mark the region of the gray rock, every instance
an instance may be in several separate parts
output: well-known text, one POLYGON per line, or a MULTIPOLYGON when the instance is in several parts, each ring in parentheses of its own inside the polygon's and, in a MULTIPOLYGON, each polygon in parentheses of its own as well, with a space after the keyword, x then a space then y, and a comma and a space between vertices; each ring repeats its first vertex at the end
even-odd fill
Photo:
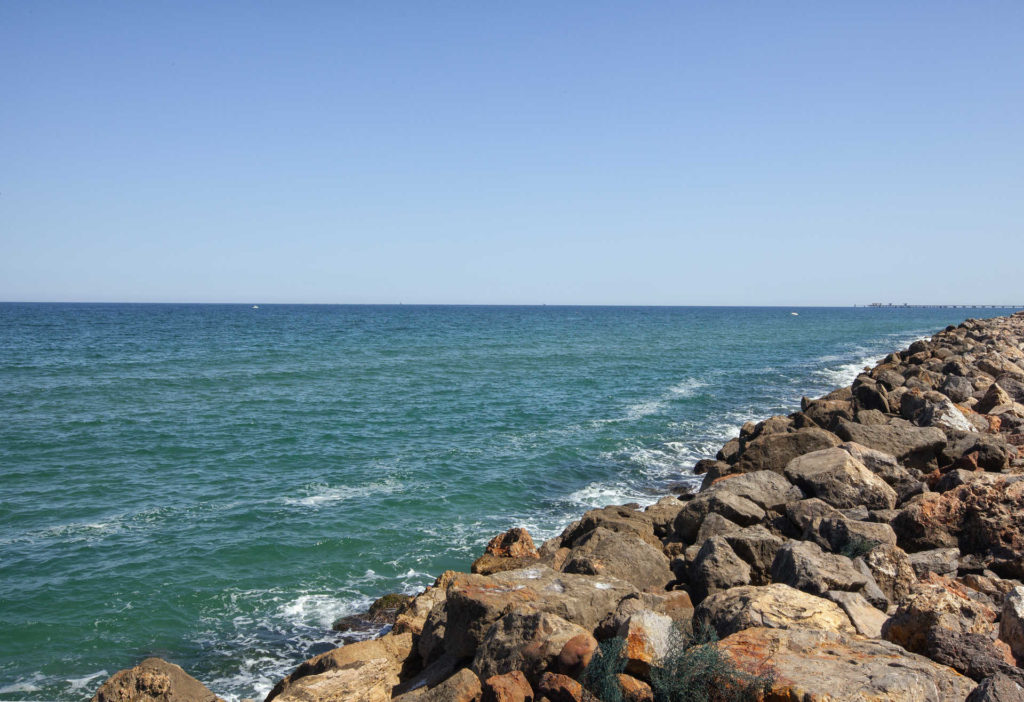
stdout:
POLYGON ((694 614, 694 622, 712 626, 721 638, 750 627, 788 628, 803 627, 850 633, 855 632, 848 617, 837 605, 825 599, 811 595, 783 584, 774 584, 766 586, 740 586, 716 593, 705 599, 697 608, 694 614))
POLYGON ((742 529, 726 535, 726 540, 735 553, 750 566, 750 573, 751 583, 755 585, 764 585, 771 582, 771 566, 779 549, 784 543, 783 539, 773 534, 762 526, 758 525, 742 529))
POLYGON ((852 441, 894 456, 900 461, 916 467, 925 466, 932 461, 946 444, 946 436, 941 430, 931 427, 926 428, 909 426, 890 425, 878 426, 865 426, 849 422, 841 422, 836 432, 844 441, 852 441))
POLYGON ((820 596, 829 590, 860 591, 867 585, 868 579, 856 569, 852 561, 846 557, 825 552, 815 543, 790 540, 780 548, 772 565, 771 572, 772 582, 788 584, 794 588, 820 596))
POLYGON ((895 491, 848 452, 840 448, 830 448, 794 458, 783 470, 787 478, 798 485, 806 492, 836 507, 847 508, 863 505, 871 509, 889 509, 895 506, 897 499, 895 491))
POLYGON ((717 536, 705 541, 689 569, 689 578, 693 600, 698 603, 710 594, 736 586, 749 584, 751 580, 750 566, 735 553, 724 537, 717 536))
POLYGON ((983 680, 967 698, 965 702, 1024 702, 1024 689, 1007 675, 999 673, 983 680))
POLYGON ((614 577, 633 584, 639 589, 652 589, 663 590, 675 577, 669 567, 669 561, 660 548, 655 548, 631 533, 615 532, 599 526, 579 539, 568 555, 562 568, 562 572, 614 577))
POLYGON ((940 387, 940 391, 956 403, 962 403, 973 395, 974 391, 973 384, 965 378, 955 375, 949 375, 940 387))
POLYGON ((838 445, 840 441, 835 435, 820 429, 806 428, 790 433, 772 434, 759 437, 747 444, 736 465, 743 472, 752 472, 762 470, 769 470, 781 473, 784 467, 797 456, 838 445))
POLYGON ((883 625, 888 616, 873 606, 859 593, 840 591, 828 591, 825 597, 836 604, 845 612, 857 633, 870 638, 880 638, 883 625))
POLYGON ((1002 612, 1000 619, 999 638, 1009 645, 1014 656, 1019 660, 1024 660, 1024 587, 1017 586, 1004 597, 1002 612))
POLYGON ((518 670, 523 671, 530 682, 535 683, 551 666, 566 643, 571 639, 581 634, 588 635, 588 631, 557 616, 546 612, 539 612, 528 607, 520 607, 504 615, 492 625, 477 648, 471 668, 481 680, 518 670))

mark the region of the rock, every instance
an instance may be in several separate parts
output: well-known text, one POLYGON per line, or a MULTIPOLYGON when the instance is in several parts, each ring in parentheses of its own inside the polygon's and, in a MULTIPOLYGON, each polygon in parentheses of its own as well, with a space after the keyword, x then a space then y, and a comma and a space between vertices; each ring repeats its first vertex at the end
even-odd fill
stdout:
POLYGON ((1017 454, 1016 449, 997 436, 972 434, 962 432, 951 435, 951 439, 942 453, 943 465, 953 465, 970 470, 975 470, 979 468, 990 471, 1004 471, 1017 454))
POLYGON ((274 698, 280 702, 333 702, 337 700, 351 700, 359 702, 389 702, 392 698, 392 691, 398 680, 392 676, 390 663, 385 659, 378 658, 353 662, 342 668, 334 668, 319 674, 307 676, 295 681, 274 698))
POLYGON ((639 589, 663 590, 676 578, 669 567, 669 561, 660 548, 656 548, 632 534, 611 531, 599 526, 576 541, 563 566, 562 572, 615 577, 631 583, 639 589))
POLYGON ((750 567, 750 582, 754 585, 764 585, 771 582, 771 566, 778 551, 783 544, 784 540, 768 531, 765 527, 758 525, 747 527, 726 535, 725 539, 736 555, 750 567))
POLYGON ((549 673, 545 673, 536 689, 538 699, 546 697, 551 702, 583 702, 592 698, 586 695, 580 683, 565 675, 549 673))
POLYGON ((663 497, 655 504, 646 508, 644 512, 650 517, 655 537, 664 538, 671 535, 674 521, 686 503, 675 497, 663 497))
POLYGON ((750 568, 732 549, 724 537, 717 536, 705 541, 689 569, 689 578, 692 596, 698 603, 707 596, 716 592, 740 585, 750 584, 750 568))
POLYGON ((151 657, 144 660, 132 668, 119 671, 106 680, 100 687, 92 698, 92 702, 224 702, 200 682, 188 674, 180 667, 156 657, 151 657))
MULTIPOLYGON (((462 668, 431 688, 420 687, 413 691, 393 698, 395 702, 480 702, 482 695, 482 687, 479 679, 469 668, 462 668)), ((526 698, 528 701, 533 698, 526 698)))
POLYGON ((1024 587, 1018 586, 1009 592, 1004 599, 999 628, 999 638, 1008 644, 1014 657, 1019 661, 1024 662, 1024 587))
POLYGON ((855 442, 891 455, 906 464, 915 467, 923 467, 934 461, 937 455, 945 445, 946 439, 945 435, 941 430, 931 427, 927 428, 893 425, 880 425, 866 426, 850 422, 841 422, 835 433, 844 440, 855 442))
POLYGON ((870 638, 880 638, 882 628, 888 616, 873 606, 859 593, 839 591, 829 591, 826 595, 827 599, 837 604, 849 619, 857 633, 870 638))
POLYGON ((694 540, 694 545, 698 546, 702 545, 704 541, 714 536, 725 536, 742 530, 744 528, 716 513, 710 513, 703 520, 694 540))
POLYGON ((863 559, 877 585, 889 601, 897 604, 910 594, 912 588, 918 581, 911 559, 904 551, 896 546, 888 544, 880 544, 865 555, 863 559))
POLYGON ((973 481, 944 493, 928 493, 913 499, 893 521, 892 525, 898 536, 900 546, 909 552, 938 548, 959 547, 962 554, 974 554, 1017 560, 1024 551, 1024 482, 999 477, 995 482, 973 481))
POLYGON ((524 607, 514 609, 500 618, 492 625, 477 648, 471 668, 480 679, 485 680, 517 670, 523 671, 529 681, 536 682, 545 671, 549 670, 566 644, 576 636, 590 636, 588 631, 555 615, 524 607))
POLYGON ((1019 682, 1024 684, 1024 672, 1004 660, 1002 652, 987 635, 954 632, 944 629, 935 629, 928 641, 926 655, 936 662, 948 666, 974 680, 979 680, 1001 673, 1009 676, 1019 682))
POLYGON ((755 472, 732 474, 724 477, 714 484, 713 490, 729 492, 752 502, 763 510, 776 510, 793 501, 802 499, 804 496, 800 489, 792 484, 777 472, 769 471, 753 471, 755 472))
POLYGON ((840 400, 815 400, 807 404, 804 410, 805 415, 819 426, 830 431, 834 430, 841 420, 853 421, 853 408, 851 402, 840 400))
POLYGON ((899 606, 895 614, 886 622, 882 632, 884 638, 913 652, 918 652, 928 655, 931 650, 931 643, 940 628, 958 634, 978 634, 984 636, 994 633, 994 625, 997 615, 992 609, 971 599, 963 588, 951 582, 936 577, 934 580, 916 585, 912 592, 899 606))
POLYGON ((604 575, 597 577, 557 572, 543 565, 528 569, 503 572, 488 576, 456 574, 447 589, 444 649, 454 657, 471 657, 493 623, 517 605, 525 605, 560 617, 591 632, 610 613, 623 598, 637 592, 635 587, 623 581, 604 575))
POLYGON ((534 696, 533 690, 522 671, 516 670, 505 674, 493 676, 484 681, 482 702, 533 702, 534 696))
POLYGON ((655 534, 652 515, 629 506, 608 506, 603 508, 591 510, 585 513, 581 519, 568 526, 563 532, 561 537, 562 545, 572 548, 586 535, 600 527, 612 532, 634 535, 659 550, 662 544, 655 534))
POLYGON ((762 470, 768 470, 781 473, 784 468, 794 457, 819 450, 836 446, 841 442, 835 435, 820 429, 806 428, 790 433, 771 434, 759 437, 747 444, 735 465, 742 472, 752 472, 762 470))
POLYGON ((840 447, 852 456, 895 490, 899 504, 915 495, 927 490, 926 485, 919 479, 917 470, 912 472, 898 463, 894 456, 853 442, 845 442, 840 447))
POLYGON ((503 557, 522 558, 526 557, 539 558, 539 554, 528 531, 524 528, 518 527, 509 530, 504 533, 494 537, 488 544, 485 552, 492 555, 503 557))
POLYGON ((708 596, 697 608, 694 615, 694 622, 712 626, 721 638, 742 630, 753 627, 784 628, 802 627, 854 633, 848 616, 835 604, 825 599, 808 594, 784 584, 774 584, 765 586, 739 586, 708 596))
POLYGON ((808 493, 835 507, 846 508, 863 505, 871 509, 892 509, 896 504, 897 496, 894 490, 846 451, 840 448, 831 448, 806 454, 793 459, 784 469, 785 476, 808 493))
POLYGON ((624 702, 654 702, 654 698, 653 691, 650 685, 632 676, 625 674, 619 674, 617 677, 622 693, 624 702))
POLYGON ((483 575, 489 575, 500 572, 523 569, 529 567, 538 563, 538 558, 534 557, 506 557, 485 553, 471 564, 471 573, 483 575))
POLYGON ((631 616, 621 627, 617 634, 625 640, 624 653, 626 660, 626 672, 644 678, 648 678, 652 666, 662 659, 668 650, 673 630, 673 622, 669 617, 647 610, 641 610, 631 616))
POLYGON ((558 656, 557 663, 558 672, 576 678, 586 669, 598 647, 598 641, 589 633, 584 633, 573 637, 564 645, 558 656))
POLYGON ((940 391, 956 403, 962 403, 973 395, 974 391, 973 384, 966 378, 955 375, 949 375, 945 380, 940 387, 940 391))
POLYGON ((965 702, 1024 702, 1024 689, 1007 675, 997 674, 982 681, 967 698, 965 702))
POLYGON ((772 582, 782 583, 811 594, 820 596, 831 590, 862 591, 869 580, 855 568, 851 560, 843 556, 823 552, 816 543, 790 540, 780 548, 771 568, 772 582))
MULTIPOLYGON (((397 593, 389 593, 374 601, 366 613, 342 617, 333 623, 332 629, 341 632, 349 632, 355 630, 378 630, 382 627, 389 624, 395 625, 398 614, 411 604, 414 598, 409 595, 397 593)), ((353 641, 359 639, 353 637, 353 641)))
POLYGON ((889 524, 852 520, 839 516, 820 519, 817 531, 818 543, 836 553, 840 553, 849 557, 855 557, 861 553, 860 549, 866 550, 880 544, 896 545, 897 536, 889 524))
POLYGON ((887 394, 884 388, 873 384, 862 383, 853 388, 854 400, 855 406, 860 410, 872 410, 884 413, 890 413, 890 408, 887 394))
POLYGON ((742 527, 758 523, 766 517, 766 512, 754 502, 726 490, 713 489, 699 494, 689 501, 679 513, 674 523, 674 530, 677 537, 688 543, 694 542, 704 521, 712 513, 717 514, 742 527))
POLYGON ((266 698, 266 702, 277 699, 281 702, 313 702, 335 698, 343 699, 390 700, 392 689, 399 684, 401 678, 414 672, 413 639, 410 633, 390 634, 374 639, 356 642, 322 653, 301 663, 289 676, 278 682, 266 698))
POLYGON ((946 432, 955 431, 975 432, 977 430, 964 414, 948 398, 941 402, 928 404, 918 417, 917 423, 921 426, 938 428, 946 432))
POLYGON ((795 528, 799 535, 816 533, 821 520, 824 518, 841 515, 839 511, 818 498, 811 498, 787 504, 785 508, 786 517, 795 528))
POLYGON ((950 669, 884 641, 858 639, 849 635, 820 630, 755 628, 738 632, 721 641, 720 645, 741 667, 758 672, 767 661, 775 671, 776 679, 766 699, 798 702, 864 702, 868 700, 885 700, 889 702, 946 702, 964 699, 974 687, 974 682, 950 669))

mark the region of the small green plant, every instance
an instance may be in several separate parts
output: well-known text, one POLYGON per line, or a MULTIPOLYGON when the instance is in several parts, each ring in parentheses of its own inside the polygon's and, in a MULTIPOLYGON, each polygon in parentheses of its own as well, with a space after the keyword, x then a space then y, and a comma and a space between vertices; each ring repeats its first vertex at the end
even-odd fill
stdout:
MULTIPOLYGON (((757 699, 771 688, 774 681, 774 672, 769 670, 759 675, 750 674, 738 668, 731 658, 718 647, 716 634, 711 627, 698 626, 692 634, 674 626, 665 656, 650 670, 650 680, 655 702, 747 702, 757 699)), ((623 693, 617 677, 625 668, 626 661, 623 655, 625 641, 620 637, 602 643, 580 680, 585 688, 603 702, 623 702, 623 693)))
POLYGON ((859 536, 851 536, 847 543, 840 549, 840 555, 853 559, 864 556, 880 544, 875 541, 859 536))
POLYGON ((625 640, 619 636, 600 643, 598 649, 580 678, 581 684, 602 702, 623 702, 623 693, 617 676, 625 670, 626 660, 623 653, 625 640))

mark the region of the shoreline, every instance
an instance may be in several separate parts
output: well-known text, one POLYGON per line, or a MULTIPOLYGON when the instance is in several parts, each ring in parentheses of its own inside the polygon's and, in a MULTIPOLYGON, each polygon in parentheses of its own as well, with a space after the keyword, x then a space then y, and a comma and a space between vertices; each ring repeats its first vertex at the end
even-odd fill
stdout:
MULTIPOLYGON (((465 687, 468 700, 489 694, 517 670, 534 692, 555 702, 553 684, 568 687, 583 670, 566 662, 566 648, 571 641, 589 662, 600 639, 653 640, 671 627, 708 620, 733 654, 771 642, 778 647, 778 631, 808 631, 893 644, 898 632, 882 639, 883 627, 922 597, 913 588, 964 589, 967 575, 988 579, 989 611, 1012 591, 1000 583, 1020 584, 1007 555, 992 556, 940 573, 914 561, 913 554, 937 549, 903 550, 933 543, 913 532, 913 509, 953 492, 1024 467, 1016 452, 1024 416, 1018 408, 1024 397, 999 396, 991 388, 1002 376, 1024 376, 1024 315, 963 322, 886 358, 850 386, 802 403, 799 412, 744 425, 739 438, 728 441, 714 460, 698 461, 695 472, 706 476, 699 492, 677 497, 669 495, 645 509, 623 505, 592 510, 537 549, 528 534, 515 529, 495 538, 467 574, 443 573, 429 589, 394 608, 394 626, 377 638, 359 641, 312 658, 276 686, 266 700, 303 700, 318 686, 371 699, 449 699, 465 687), (744 602, 720 605, 741 619, 770 595, 773 615, 796 606, 824 609, 820 627, 743 627, 731 632, 707 603, 744 587, 744 602), (887 567, 903 574, 899 592, 871 567, 884 551, 887 567), (544 644, 540 663, 507 653, 509 647, 522 649, 527 642, 544 644), (577 592, 594 606, 582 609, 547 590, 577 592), (876 545, 854 559, 842 553, 855 539, 876 545), (756 629, 760 639, 730 646, 729 639, 756 629), (557 634, 541 638, 534 618, 557 634), (835 570, 848 579, 838 583, 823 574, 835 570), (970 378, 971 389, 949 378, 970 378), (964 368, 944 372, 958 358, 964 368), (958 355, 950 338, 968 349, 958 355), (939 577, 952 579, 936 583, 920 575, 939 577), (990 437, 976 446, 965 440, 990 437)), ((980 670, 1013 676, 1014 642, 992 637, 991 650, 972 638, 979 662, 952 666, 969 677, 928 667, 952 664, 938 653, 900 648, 900 659, 949 693, 972 689, 980 670)), ((650 686, 650 671, 664 651, 628 651, 631 680, 650 686)), ((114 690, 131 671, 121 671, 100 689, 114 690)), ((1016 482, 999 476, 1003 492, 1016 482)), ((967 633, 989 637, 991 628, 967 633)))

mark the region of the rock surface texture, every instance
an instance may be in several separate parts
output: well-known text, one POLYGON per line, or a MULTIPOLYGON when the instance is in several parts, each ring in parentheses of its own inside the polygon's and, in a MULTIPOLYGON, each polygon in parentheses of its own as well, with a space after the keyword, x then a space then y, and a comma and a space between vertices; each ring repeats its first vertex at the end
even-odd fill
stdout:
MULTIPOLYGON (((668 495, 646 509, 634 504, 593 509, 538 548, 524 528, 495 536, 468 573, 447 572, 415 597, 385 597, 369 618, 385 613, 392 630, 376 639, 350 643, 304 661, 268 695, 268 702, 489 700, 571 702, 599 699, 600 685, 616 685, 624 700, 665 700, 666 670, 676 682, 692 674, 706 694, 736 686, 768 672, 770 682, 747 698, 791 702, 1024 701, 1024 573, 1024 324, 1024 312, 1009 317, 965 321, 890 355, 853 382, 820 398, 803 398, 798 412, 744 425, 738 436, 694 467, 704 482, 695 494, 668 495)), ((216 696, 176 666, 149 658, 103 683, 93 702, 215 702, 216 696)))

